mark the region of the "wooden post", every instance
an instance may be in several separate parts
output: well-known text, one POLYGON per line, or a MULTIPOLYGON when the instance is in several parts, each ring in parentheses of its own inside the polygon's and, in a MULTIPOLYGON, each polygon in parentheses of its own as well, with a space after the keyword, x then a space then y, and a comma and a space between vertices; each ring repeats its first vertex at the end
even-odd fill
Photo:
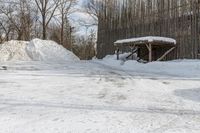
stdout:
POLYGON ((152 44, 150 43, 148 44, 146 44, 146 46, 149 52, 149 62, 152 62, 152 44))
POLYGON ((134 48, 132 46, 131 50, 131 54, 132 54, 131 58, 133 61, 134 57, 134 48))
POLYGON ((152 62, 152 44, 149 44, 149 62, 152 62))
POLYGON ((119 48, 117 48, 117 60, 119 60, 119 48))
POLYGON ((162 60, 171 52, 176 48, 174 47, 173 47, 167 51, 158 59, 157 60, 157 61, 161 61, 162 60))

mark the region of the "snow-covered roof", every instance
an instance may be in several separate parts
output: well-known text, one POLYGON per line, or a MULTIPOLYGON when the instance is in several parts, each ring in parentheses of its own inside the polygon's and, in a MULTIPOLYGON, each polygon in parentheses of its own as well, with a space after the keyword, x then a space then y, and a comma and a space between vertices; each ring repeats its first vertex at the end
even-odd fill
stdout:
POLYGON ((134 38, 119 40, 113 43, 117 46, 118 45, 131 43, 136 44, 152 43, 157 42, 155 43, 164 44, 171 44, 175 45, 176 44, 176 40, 171 38, 164 37, 152 36, 148 36, 146 37, 142 37, 134 38))

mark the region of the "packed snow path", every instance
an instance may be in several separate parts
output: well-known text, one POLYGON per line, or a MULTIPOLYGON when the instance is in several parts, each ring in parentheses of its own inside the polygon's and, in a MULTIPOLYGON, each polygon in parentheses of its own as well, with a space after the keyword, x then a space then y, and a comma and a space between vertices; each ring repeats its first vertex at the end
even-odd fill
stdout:
POLYGON ((61 64, 34 62, 28 62, 8 63, 10 62, 1 63, 0 70, 0 133, 89 133, 189 133, 200 133, 200 79, 173 78, 166 75, 161 76, 157 75, 124 71, 94 62, 81 61, 77 62, 69 62, 61 64))

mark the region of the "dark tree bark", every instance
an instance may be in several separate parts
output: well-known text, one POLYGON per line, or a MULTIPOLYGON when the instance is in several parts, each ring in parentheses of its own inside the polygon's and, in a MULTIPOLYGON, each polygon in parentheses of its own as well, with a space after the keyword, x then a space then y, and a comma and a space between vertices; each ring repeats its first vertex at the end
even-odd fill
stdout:
POLYGON ((36 5, 40 12, 42 17, 42 23, 43 33, 42 31, 43 35, 43 39, 47 39, 47 28, 50 22, 54 15, 54 14, 60 3, 60 1, 58 0, 35 0, 36 5))

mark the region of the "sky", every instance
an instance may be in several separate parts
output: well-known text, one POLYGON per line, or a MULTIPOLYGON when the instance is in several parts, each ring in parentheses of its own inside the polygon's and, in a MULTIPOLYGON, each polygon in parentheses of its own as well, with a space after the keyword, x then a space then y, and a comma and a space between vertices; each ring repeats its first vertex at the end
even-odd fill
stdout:
POLYGON ((92 17, 91 17, 87 14, 82 11, 84 10, 83 5, 85 0, 79 0, 77 6, 73 7, 77 10, 75 13, 71 14, 69 18, 72 26, 75 27, 76 33, 77 35, 84 36, 88 35, 89 33, 92 29, 96 30, 98 28, 96 27, 89 27, 83 26, 82 22, 83 24, 83 22, 90 23, 93 21, 92 17))

